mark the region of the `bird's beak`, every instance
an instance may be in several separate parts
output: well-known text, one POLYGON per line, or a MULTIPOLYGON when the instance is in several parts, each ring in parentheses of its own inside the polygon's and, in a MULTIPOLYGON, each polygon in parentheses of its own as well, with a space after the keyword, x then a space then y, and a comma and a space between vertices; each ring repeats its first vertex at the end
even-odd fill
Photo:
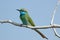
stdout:
POLYGON ((15 10, 19 11, 21 10, 17 9, 15 10))

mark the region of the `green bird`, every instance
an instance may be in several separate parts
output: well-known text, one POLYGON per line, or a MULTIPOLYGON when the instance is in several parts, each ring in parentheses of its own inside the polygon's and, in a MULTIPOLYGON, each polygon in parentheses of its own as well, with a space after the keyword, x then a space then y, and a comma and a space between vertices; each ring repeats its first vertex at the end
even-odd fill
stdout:
MULTIPOLYGON (((28 11, 24 8, 20 9, 17 9, 18 12, 19 10, 20 16, 19 17, 24 25, 29 25, 34 27, 35 25, 28 13, 28 11)), ((36 29, 34 29, 38 34, 42 36, 42 37, 47 39, 47 37, 38 30, 36 29)))

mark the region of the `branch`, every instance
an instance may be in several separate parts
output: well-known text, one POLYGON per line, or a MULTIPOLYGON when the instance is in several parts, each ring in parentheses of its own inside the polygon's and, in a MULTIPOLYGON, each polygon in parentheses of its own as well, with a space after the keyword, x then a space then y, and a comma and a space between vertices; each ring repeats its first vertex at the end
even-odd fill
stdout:
POLYGON ((27 27, 27 25, 20 24, 12 21, 13 20, 0 20, 1 25, 2 24, 5 23, 9 23, 16 26, 23 27, 27 27))
MULTIPOLYGON (((1 25, 2 24, 5 23, 9 23, 16 26, 20 27, 24 27, 32 29, 43 29, 54 28, 60 28, 60 25, 56 24, 54 24, 46 26, 38 26, 34 27, 27 25, 20 24, 12 21, 13 20, 0 20, 1 25)), ((55 35, 60 38, 60 36, 55 30, 54 33, 57 33, 55 35)))
MULTIPOLYGON (((51 26, 54 22, 54 17, 55 15, 59 5, 60 5, 60 0, 58 0, 58 1, 56 5, 52 14, 53 14, 52 17, 52 19, 50 24, 51 26)), ((57 32, 55 28, 53 28, 54 34, 58 37, 60 38, 60 36, 57 32)))
POLYGON ((34 29, 43 29, 54 28, 60 28, 60 25, 56 24, 49 25, 45 26, 38 26, 34 27, 27 25, 20 24, 12 21, 13 20, 0 20, 1 25, 2 24, 5 23, 9 23, 16 26, 29 28, 34 29))
POLYGON ((59 39, 60 37, 60 36, 57 32, 55 28, 53 30, 55 34, 59 39))
MULTIPOLYGON (((9 23, 16 26, 20 27, 24 27, 32 29, 31 27, 33 26, 31 26, 25 25, 14 22, 11 20, 0 20, 1 25, 2 24, 5 23, 9 23)), ((48 40, 48 38, 46 36, 45 38, 48 40)))

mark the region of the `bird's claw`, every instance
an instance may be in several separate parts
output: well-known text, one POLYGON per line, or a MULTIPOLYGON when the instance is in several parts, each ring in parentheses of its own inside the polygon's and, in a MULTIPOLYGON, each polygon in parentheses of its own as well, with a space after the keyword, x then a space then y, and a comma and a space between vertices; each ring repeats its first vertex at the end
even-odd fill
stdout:
POLYGON ((23 24, 20 24, 21 27, 23 24))

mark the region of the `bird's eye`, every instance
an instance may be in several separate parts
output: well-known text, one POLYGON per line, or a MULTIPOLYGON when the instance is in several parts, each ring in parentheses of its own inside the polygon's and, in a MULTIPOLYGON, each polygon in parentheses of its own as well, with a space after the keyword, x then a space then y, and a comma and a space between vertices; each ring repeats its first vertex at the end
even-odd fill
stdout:
POLYGON ((25 11, 20 11, 21 13, 25 13, 25 11))
POLYGON ((21 10, 21 12, 25 12, 27 11, 21 10))
POLYGON ((23 11, 21 10, 21 12, 25 12, 23 11))

